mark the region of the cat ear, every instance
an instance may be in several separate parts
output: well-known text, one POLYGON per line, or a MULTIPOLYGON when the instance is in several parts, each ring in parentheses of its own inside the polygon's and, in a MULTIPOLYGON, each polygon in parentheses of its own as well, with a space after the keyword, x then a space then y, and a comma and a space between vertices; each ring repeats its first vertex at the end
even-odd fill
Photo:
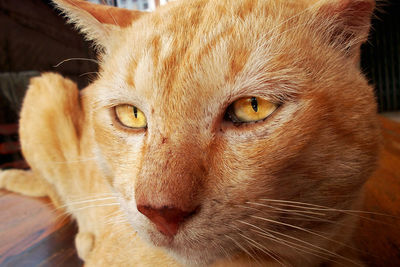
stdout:
POLYGON ((139 11, 128 10, 110 6, 96 4, 81 0, 53 0, 57 8, 63 12, 71 23, 75 24, 80 31, 85 34, 86 38, 95 42, 95 45, 103 49, 106 49, 110 35, 122 28, 129 26, 132 22, 140 17, 143 13, 139 11))
POLYGON ((319 11, 322 16, 330 22, 327 28, 329 33, 330 40, 333 45, 343 50, 347 55, 351 57, 356 61, 358 61, 360 53, 360 46, 367 40, 371 22, 371 18, 375 5, 375 0, 329 0, 323 5, 319 11))

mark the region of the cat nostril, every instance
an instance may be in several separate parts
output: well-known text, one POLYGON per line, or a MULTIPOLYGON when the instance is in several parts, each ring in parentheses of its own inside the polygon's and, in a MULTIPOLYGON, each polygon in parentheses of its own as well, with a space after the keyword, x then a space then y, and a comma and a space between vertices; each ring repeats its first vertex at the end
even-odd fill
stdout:
POLYGON ((140 212, 150 219, 156 226, 159 231, 163 234, 167 236, 171 237, 175 236, 177 232, 180 225, 186 220, 197 212, 198 207, 191 211, 184 211, 180 209, 172 207, 167 207, 167 206, 160 208, 154 208, 150 206, 138 205, 137 208, 139 212, 140 212))

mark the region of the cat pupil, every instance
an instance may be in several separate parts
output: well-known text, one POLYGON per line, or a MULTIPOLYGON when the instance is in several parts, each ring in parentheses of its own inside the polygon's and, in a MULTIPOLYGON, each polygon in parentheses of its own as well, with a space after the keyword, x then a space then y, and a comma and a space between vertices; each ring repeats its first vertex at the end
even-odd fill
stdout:
POLYGON ((256 98, 257 97, 252 97, 251 99, 251 103, 252 107, 255 112, 258 112, 258 102, 256 98))
POLYGON ((137 108, 135 107, 133 107, 133 110, 135 118, 139 117, 137 115, 137 108))

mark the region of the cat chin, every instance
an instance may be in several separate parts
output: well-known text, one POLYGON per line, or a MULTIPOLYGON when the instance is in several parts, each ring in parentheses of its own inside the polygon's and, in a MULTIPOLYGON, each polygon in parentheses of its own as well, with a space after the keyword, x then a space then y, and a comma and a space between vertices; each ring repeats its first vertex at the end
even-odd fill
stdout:
POLYGON ((216 253, 215 249, 210 249, 206 246, 198 244, 198 246, 194 245, 189 247, 188 244, 194 244, 188 238, 189 231, 181 231, 173 238, 166 237, 139 216, 135 215, 134 214, 135 220, 130 222, 132 226, 136 231, 140 238, 151 246, 159 248, 165 251, 169 255, 184 266, 208 266, 224 255, 222 255, 216 253))
POLYGON ((193 266, 197 267, 208 266, 212 265, 213 263, 223 256, 216 253, 215 250, 202 248, 194 249, 192 248, 188 250, 188 249, 181 247, 179 248, 173 247, 169 248, 164 248, 165 251, 178 262, 185 266, 193 266))
POLYGON ((219 257, 214 256, 210 256, 206 258, 205 255, 199 253, 187 255, 184 255, 169 251, 166 252, 171 256, 178 262, 184 266, 189 266, 198 267, 209 266, 213 264, 219 257))

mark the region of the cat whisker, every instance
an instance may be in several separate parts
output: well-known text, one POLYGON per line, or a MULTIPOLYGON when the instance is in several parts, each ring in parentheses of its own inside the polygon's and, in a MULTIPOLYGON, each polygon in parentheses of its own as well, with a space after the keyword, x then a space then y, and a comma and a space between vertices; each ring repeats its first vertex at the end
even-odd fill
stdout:
POLYGON ((131 232, 132 230, 132 229, 129 225, 124 223, 121 223, 117 225, 116 224, 112 225, 114 226, 113 230, 113 234, 114 234, 118 235, 122 233, 124 237, 127 234, 125 233, 134 233, 136 232, 131 232))
MULTIPOLYGON (((264 231, 259 231, 252 229, 249 230, 253 232, 254 232, 267 239, 277 243, 291 248, 297 251, 318 257, 319 258, 332 262, 339 263, 336 261, 331 259, 334 256, 329 253, 326 253, 317 249, 311 248, 291 241, 280 238, 268 232, 264 231)), ((301 255, 303 254, 298 254, 301 255)))
POLYGON ((112 212, 104 217, 104 219, 108 219, 123 215, 125 216, 126 215, 119 210, 115 210, 117 211, 112 212))
POLYGON ((85 72, 87 73, 80 74, 79 77, 86 76, 84 75, 97 74, 98 76, 99 72, 85 72))
POLYGON ((72 60, 81 61, 86 61, 93 62, 97 64, 99 64, 99 61, 94 59, 86 58, 70 58, 63 60, 57 64, 52 67, 56 68, 65 63, 65 62, 74 61, 72 60))
POLYGON ((386 225, 393 226, 390 224, 382 221, 376 220, 359 214, 382 216, 400 220, 400 217, 386 214, 366 211, 357 210, 339 209, 332 208, 313 204, 309 203, 305 203, 292 201, 283 200, 261 199, 261 200, 265 201, 278 202, 274 204, 275 205, 289 207, 299 208, 309 210, 323 211, 332 212, 338 212, 342 213, 362 219, 368 220, 369 221, 386 225), (295 203, 293 204, 290 203, 295 203), (301 204, 299 205, 296 204, 301 204))
POLYGON ((118 199, 118 197, 116 196, 114 196, 110 195, 112 196, 96 197, 98 198, 85 199, 77 200, 69 203, 72 204, 77 204, 84 203, 92 201, 111 200, 109 199, 118 199))
MULTIPOLYGON (((319 255, 322 253, 323 255, 326 254, 314 249, 298 244, 292 242, 275 236, 268 231, 249 223, 242 221, 238 221, 240 222, 248 225, 257 229, 259 230, 249 229, 252 231, 270 240, 289 247, 299 251, 319 257, 328 260, 333 255, 325 255, 326 257, 319 255)), ((303 254, 299 254, 300 257, 303 254)))
POLYGON ((256 262, 258 262, 258 261, 249 251, 233 238, 228 235, 225 235, 226 238, 228 238, 233 241, 234 244, 240 249, 244 252, 256 262))
POLYGON ((109 199, 118 198, 112 193, 104 193, 102 194, 96 194, 94 195, 81 198, 76 197, 72 196, 70 200, 66 202, 68 202, 68 204, 63 204, 56 207, 55 207, 53 203, 47 203, 46 206, 51 208, 53 212, 57 212, 57 213, 61 211, 69 216, 69 212, 65 209, 70 205, 77 205, 86 203, 94 201, 107 200, 109 197, 109 199))
POLYGON ((326 214, 324 213, 315 212, 311 211, 297 210, 292 210, 284 209, 272 206, 272 205, 263 204, 254 202, 246 202, 246 203, 259 206, 268 207, 276 210, 290 212, 294 212, 308 214, 315 215, 326 216, 326 214))
POLYGON ((250 226, 258 230, 250 229, 250 230, 259 234, 271 240, 290 247, 294 249, 307 253, 330 261, 337 262, 329 258, 333 256, 341 257, 345 260, 353 262, 351 260, 344 257, 338 254, 322 248, 300 239, 275 231, 270 229, 266 230, 256 226, 250 223, 238 220, 239 222, 250 226), (289 238, 301 243, 305 245, 303 245, 289 241, 290 240, 285 240, 274 235, 272 233, 280 235, 289 238), (311 248, 306 246, 311 246, 311 248), (325 256, 321 256, 321 254, 325 256))
POLYGON ((229 254, 222 245, 221 245, 217 243, 213 240, 211 240, 212 245, 218 250, 222 252, 226 257, 227 259, 231 259, 230 255, 229 254))
POLYGON ((258 216, 250 215, 250 217, 273 223, 276 224, 289 227, 295 229, 302 231, 321 238, 326 240, 340 245, 351 249, 355 249, 354 248, 349 246, 346 244, 333 239, 329 238, 325 236, 312 231, 302 227, 286 223, 270 219, 264 218, 258 216))
POLYGON ((89 199, 80 201, 70 202, 67 204, 58 207, 55 209, 59 209, 71 206, 83 204, 88 203, 100 201, 109 200, 114 200, 118 198, 114 196, 115 197, 107 197, 101 198, 89 199))
POLYGON ((97 159, 98 158, 94 157, 92 158, 88 158, 75 160, 59 161, 47 161, 47 163, 58 164, 65 164, 76 163, 80 163, 89 161, 93 161, 97 159))
POLYGON ((71 209, 75 212, 91 208, 108 207, 113 206, 115 207, 121 205, 118 203, 108 203, 106 204, 92 205, 86 206, 79 208, 73 208, 71 209))
MULTIPOLYGON (((303 222, 305 221, 314 222, 323 222, 336 225, 339 225, 345 228, 351 227, 346 224, 332 220, 321 218, 314 216, 304 214, 295 212, 290 212, 293 210, 286 210, 282 209, 284 210, 280 210, 282 214, 285 214, 285 219, 299 220, 303 222)), ((236 205, 239 207, 245 208, 247 209, 251 209, 261 213, 262 214, 266 215, 266 211, 252 207, 249 207, 241 205, 236 205)), ((272 210, 273 209, 275 207, 271 206, 272 210)))
MULTIPOLYGON (((328 250, 324 248, 319 247, 309 242, 307 242, 303 240, 286 234, 276 231, 272 230, 268 230, 268 231, 291 239, 301 243, 305 245, 310 246, 316 249, 321 253, 323 252, 323 253, 328 255, 337 257, 350 262, 355 263, 357 262, 355 262, 334 252, 328 250)), ((348 248, 356 250, 356 249, 347 246, 348 248)))
POLYGON ((87 195, 84 197, 76 196, 72 195, 68 200, 68 202, 74 203, 84 201, 92 201, 99 200, 103 199, 108 200, 108 198, 119 198, 113 193, 101 193, 97 194, 87 195))
POLYGON ((290 214, 294 216, 285 216, 285 219, 298 220, 302 221, 317 222, 322 222, 337 225, 339 225, 345 228, 351 227, 350 226, 343 223, 332 220, 326 219, 321 218, 313 216, 301 214, 290 214), (294 217, 297 215, 299 217, 294 217))
MULTIPOLYGON (((288 218, 287 214, 294 216, 302 217, 298 219, 306 220, 303 218, 313 219, 308 221, 320 221, 324 220, 318 217, 317 217, 304 214, 295 212, 295 211, 283 209, 276 209, 276 208, 272 206, 268 207, 272 209, 275 211, 275 210, 279 211, 279 214, 285 214, 285 218, 288 218)), ((268 214, 265 210, 259 209, 253 207, 249 207, 241 205, 236 205, 239 207, 240 207, 253 210, 265 215, 268 214)), ((270 216, 272 214, 270 213, 269 213, 270 216)), ((333 223, 335 223, 336 222, 331 222, 333 223)), ((274 214, 276 214, 275 212, 274 214)), ((328 221, 330 222, 332 221, 328 221)))
MULTIPOLYGON (((111 217, 109 215, 105 217, 104 223, 106 224, 110 224, 119 222, 123 221, 121 222, 128 222, 128 220, 125 215, 126 214, 121 213, 115 216, 111 217)), ((119 212, 118 210, 117 212, 119 212)), ((114 213, 115 215, 115 212, 114 213)))
POLYGON ((103 199, 83 200, 85 201, 76 202, 72 202, 67 205, 65 204, 54 209, 53 212, 58 212, 62 211, 55 219, 56 222, 60 217, 64 216, 68 218, 70 215, 72 210, 74 212, 84 210, 89 208, 102 207, 117 206, 121 205, 117 202, 101 204, 91 205, 86 206, 78 208, 74 208, 73 206, 98 201, 103 201, 109 198, 103 198, 103 199))
POLYGON ((106 225, 116 225, 125 223, 129 223, 128 222, 125 218, 123 218, 116 220, 103 223, 106 225))
POLYGON ((84 197, 80 197, 72 195, 70 199, 75 201, 88 200, 97 198, 102 197, 115 196, 115 193, 98 193, 100 194, 96 194, 88 195, 84 197))
MULTIPOLYGON (((274 205, 284 205, 290 207, 300 208, 314 210, 326 210, 331 211, 329 210, 337 211, 335 210, 344 211, 352 211, 350 210, 344 210, 336 209, 329 207, 319 205, 305 202, 293 201, 289 200, 275 199, 263 198, 259 200, 273 202, 279 203, 274 205), (311 208, 309 207, 304 207, 307 206, 311 206, 311 208)), ((354 212, 364 212, 362 211, 354 210, 356 211, 354 212)))
POLYGON ((246 239, 246 241, 250 243, 253 247, 254 246, 261 251, 273 259, 281 265, 283 266, 287 266, 282 262, 282 259, 277 259, 280 257, 278 256, 266 248, 258 242, 240 233, 237 233, 241 236, 246 239))
MULTIPOLYGON (((56 222, 60 220, 62 220, 59 222, 64 222, 66 220, 71 218, 70 216, 72 215, 67 211, 63 211, 59 214, 57 214, 57 215, 54 219, 55 223, 56 222)), ((53 212, 55 212, 54 210, 53 212)))

